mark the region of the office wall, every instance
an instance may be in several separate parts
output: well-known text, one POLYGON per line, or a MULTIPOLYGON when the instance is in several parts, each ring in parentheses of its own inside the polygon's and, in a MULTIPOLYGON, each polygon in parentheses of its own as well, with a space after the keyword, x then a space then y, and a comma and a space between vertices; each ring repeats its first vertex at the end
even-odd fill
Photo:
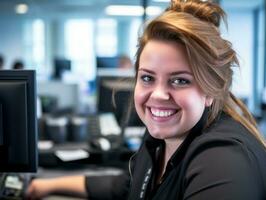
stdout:
POLYGON ((9 69, 15 59, 18 59, 23 58, 23 42, 22 44, 23 38, 23 24, 24 20, 16 17, 1 17, 0 20, 0 53, 4 55, 6 60, 5 67, 9 69))
POLYGON ((251 112, 257 116, 261 116, 261 98, 265 80, 264 79, 264 71, 265 55, 264 57, 265 45, 265 9, 263 0, 256 0, 252 1, 246 0, 220 0, 221 5, 225 10, 228 16, 228 27, 229 31, 222 30, 225 37, 231 41, 238 55, 240 62, 240 70, 234 70, 236 71, 233 83, 233 91, 238 97, 246 99, 251 112))
POLYGON ((237 53, 240 63, 240 70, 235 68, 234 72, 234 76, 233 87, 232 89, 235 94, 240 97, 250 97, 252 93, 252 77, 253 73, 252 69, 253 61, 253 39, 254 35, 253 24, 253 17, 252 10, 239 11, 235 10, 227 10, 228 18, 228 30, 223 29, 223 36, 227 39, 232 43, 233 47, 237 53))
POLYGON ((76 109, 74 110, 78 110, 80 103, 80 89, 78 84, 72 83, 63 83, 59 81, 38 81, 37 84, 37 94, 41 96, 49 96, 57 98, 58 108, 63 108, 70 107, 76 109))

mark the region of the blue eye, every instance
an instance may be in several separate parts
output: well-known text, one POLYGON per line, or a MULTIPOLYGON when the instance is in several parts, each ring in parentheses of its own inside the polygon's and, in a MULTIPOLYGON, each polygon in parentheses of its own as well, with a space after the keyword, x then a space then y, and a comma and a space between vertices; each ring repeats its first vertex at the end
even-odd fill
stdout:
POLYGON ((188 85, 192 82, 190 80, 182 78, 175 78, 171 80, 171 84, 172 84, 179 86, 183 86, 188 85))
POLYGON ((140 77, 143 82, 147 83, 153 81, 153 77, 148 75, 143 75, 140 77))

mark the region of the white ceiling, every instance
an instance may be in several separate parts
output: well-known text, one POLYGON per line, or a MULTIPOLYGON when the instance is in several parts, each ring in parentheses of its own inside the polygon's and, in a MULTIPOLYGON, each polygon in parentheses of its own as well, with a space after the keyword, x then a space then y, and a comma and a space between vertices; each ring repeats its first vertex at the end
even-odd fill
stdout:
POLYGON ((259 7, 263 6, 264 2, 264 0, 220 0, 221 5, 226 8, 237 9, 250 9, 259 7))
MULTIPOLYGON (((26 3, 29 7, 29 14, 39 14, 43 12, 47 13, 54 13, 61 14, 59 13, 70 14, 76 13, 85 14, 83 13, 90 14, 99 14, 103 12, 105 7, 109 5, 141 5, 143 0, 0 0, 0 14, 10 14, 14 13, 14 8, 16 4, 21 3, 26 3)), ((166 7, 168 3, 162 3, 149 0, 149 5, 156 5, 166 7)))
MULTIPOLYGON (((99 15, 104 16, 104 8, 109 5, 141 5, 143 0, 0 0, 0 15, 15 15, 14 8, 16 4, 21 3, 25 3, 29 5, 29 9, 28 16, 32 15, 36 16, 37 15, 49 15, 53 14, 73 15, 73 14, 80 15, 91 15, 95 16, 99 15)), ((220 0, 222 5, 227 8, 253 8, 263 4, 263 0, 220 0)), ((164 8, 169 4, 165 3, 154 2, 157 0, 148 0, 148 5, 160 6, 164 8)))

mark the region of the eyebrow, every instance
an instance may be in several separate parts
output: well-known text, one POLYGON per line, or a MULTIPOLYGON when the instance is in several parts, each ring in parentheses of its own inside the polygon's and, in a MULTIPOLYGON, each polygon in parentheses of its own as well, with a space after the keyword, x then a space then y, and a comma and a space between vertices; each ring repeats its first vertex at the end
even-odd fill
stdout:
MULTIPOLYGON (((172 75, 173 76, 174 75, 187 74, 191 76, 192 76, 194 75, 190 72, 185 70, 181 70, 181 71, 172 72, 168 75, 172 75)), ((138 72, 139 71, 141 71, 146 72, 152 74, 156 74, 154 71, 143 68, 139 68, 138 72)))

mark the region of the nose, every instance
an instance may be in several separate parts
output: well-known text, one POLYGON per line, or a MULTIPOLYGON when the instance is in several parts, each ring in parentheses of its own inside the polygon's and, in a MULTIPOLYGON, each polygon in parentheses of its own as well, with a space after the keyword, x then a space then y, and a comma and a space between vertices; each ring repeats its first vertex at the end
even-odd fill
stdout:
POLYGON ((158 100, 168 100, 170 99, 170 95, 168 89, 163 86, 159 85, 153 88, 155 89, 152 91, 151 98, 158 100))

